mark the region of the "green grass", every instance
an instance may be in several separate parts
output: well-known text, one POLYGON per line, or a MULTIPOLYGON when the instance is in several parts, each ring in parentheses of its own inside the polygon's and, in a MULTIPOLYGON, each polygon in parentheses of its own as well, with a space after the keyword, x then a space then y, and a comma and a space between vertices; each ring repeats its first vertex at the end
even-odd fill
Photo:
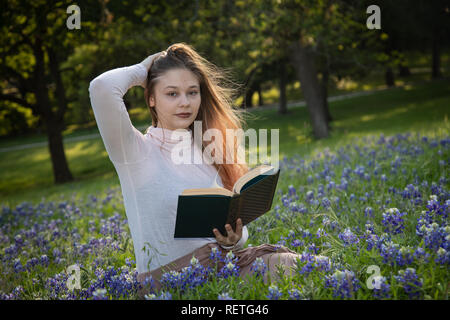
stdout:
MULTIPOLYGON (((354 138, 366 135, 391 134, 402 132, 416 132, 432 136, 443 132, 449 134, 448 114, 450 102, 450 80, 440 80, 431 82, 391 89, 373 94, 330 103, 330 111, 334 120, 331 124, 331 134, 329 138, 315 141, 312 136, 312 132, 306 108, 291 107, 288 115, 278 115, 275 110, 256 110, 247 122, 247 128, 275 128, 280 129, 280 157, 298 154, 305 156, 319 152, 328 147, 347 144, 354 138)), ((67 194, 76 191, 82 194, 118 186, 119 182, 113 166, 108 157, 102 141, 98 139, 65 143, 65 149, 70 169, 75 178, 74 182, 61 185, 54 185, 51 164, 47 146, 9 152, 0 154, 0 202, 13 205, 25 200, 33 202, 40 201, 43 196, 47 199, 57 198, 62 194, 67 194)))

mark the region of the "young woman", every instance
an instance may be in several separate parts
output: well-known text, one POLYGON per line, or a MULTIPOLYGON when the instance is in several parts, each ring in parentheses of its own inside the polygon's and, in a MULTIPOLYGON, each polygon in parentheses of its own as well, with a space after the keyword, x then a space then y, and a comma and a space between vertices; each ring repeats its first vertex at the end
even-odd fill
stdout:
MULTIPOLYGON (((177 199, 184 189, 220 186, 230 190, 237 179, 249 170, 244 164, 214 163, 175 164, 171 159, 171 151, 180 142, 171 135, 175 130, 184 129, 191 139, 194 152, 203 150, 209 144, 203 140, 200 146, 194 143, 195 130, 194 121, 201 121, 202 133, 211 128, 219 130, 226 138, 226 129, 242 129, 243 120, 231 105, 231 89, 224 86, 225 76, 218 68, 203 58, 189 45, 180 43, 172 45, 165 51, 151 55, 140 63, 131 66, 113 69, 102 74, 91 81, 89 89, 91 102, 97 124, 108 154, 118 174, 124 200, 124 204, 133 241, 139 281, 144 283, 151 277, 157 289, 160 285, 159 281, 162 273, 172 269, 178 271, 189 264, 194 255, 205 266, 209 261, 208 257, 212 250, 220 249, 223 255, 232 250, 238 261, 241 276, 246 275, 255 259, 261 257, 272 272, 280 262, 288 273, 300 256, 287 248, 265 244, 255 247, 243 248, 248 238, 248 230, 238 218, 235 231, 227 224, 227 236, 222 235, 217 229, 213 230, 215 238, 186 239, 174 239, 177 199), (152 117, 152 124, 144 134, 133 127, 122 98, 131 86, 142 86, 145 90, 145 98, 152 117)), ((227 153, 237 154, 228 141, 222 144, 224 160, 227 153)))

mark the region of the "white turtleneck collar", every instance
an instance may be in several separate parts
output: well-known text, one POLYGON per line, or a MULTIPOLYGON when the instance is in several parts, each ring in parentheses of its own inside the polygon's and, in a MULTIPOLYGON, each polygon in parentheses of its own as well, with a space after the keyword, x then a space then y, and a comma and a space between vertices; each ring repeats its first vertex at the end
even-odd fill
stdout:
POLYGON ((192 132, 190 128, 184 129, 170 130, 170 129, 155 127, 152 124, 147 130, 146 135, 150 136, 153 140, 155 142, 164 149, 170 151, 181 141, 187 137, 183 135, 187 135, 189 140, 193 141, 192 132))

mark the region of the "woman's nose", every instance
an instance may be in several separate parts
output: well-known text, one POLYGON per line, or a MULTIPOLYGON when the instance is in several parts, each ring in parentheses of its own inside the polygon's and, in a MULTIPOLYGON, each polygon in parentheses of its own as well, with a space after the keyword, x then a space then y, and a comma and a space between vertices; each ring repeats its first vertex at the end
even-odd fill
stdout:
POLYGON ((182 94, 181 96, 181 100, 180 104, 184 106, 189 105, 189 100, 186 94, 182 94))

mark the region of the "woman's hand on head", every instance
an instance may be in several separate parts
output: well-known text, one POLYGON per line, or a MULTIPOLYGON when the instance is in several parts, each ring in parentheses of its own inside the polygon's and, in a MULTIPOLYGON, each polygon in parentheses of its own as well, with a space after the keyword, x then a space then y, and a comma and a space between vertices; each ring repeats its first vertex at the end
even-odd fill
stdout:
POLYGON ((213 229, 213 232, 216 238, 217 243, 223 246, 227 246, 227 247, 236 245, 238 241, 242 238, 242 234, 243 226, 242 221, 239 217, 236 222, 236 229, 234 232, 230 224, 225 224, 225 228, 227 232, 227 236, 222 235, 218 229, 213 229))
POLYGON ((144 60, 140 63, 143 64, 146 68, 148 72, 150 68, 154 59, 158 57, 160 55, 166 52, 164 51, 162 51, 151 55, 144 59, 144 60))

